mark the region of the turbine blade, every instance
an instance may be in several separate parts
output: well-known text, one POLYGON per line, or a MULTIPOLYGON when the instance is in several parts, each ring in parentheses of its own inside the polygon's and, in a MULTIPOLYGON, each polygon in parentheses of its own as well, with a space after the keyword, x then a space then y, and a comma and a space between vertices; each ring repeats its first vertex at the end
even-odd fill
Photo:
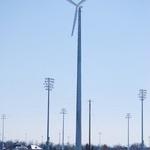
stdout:
POLYGON ((82 0, 77 4, 78 6, 82 4, 81 3, 85 2, 87 0, 82 0))
POLYGON ((76 6, 77 6, 77 4, 71 0, 67 0, 67 1, 76 6))
POLYGON ((77 8, 76 6, 74 19, 73 23, 72 34, 71 35, 73 36, 76 23, 78 10, 78 6, 77 8))

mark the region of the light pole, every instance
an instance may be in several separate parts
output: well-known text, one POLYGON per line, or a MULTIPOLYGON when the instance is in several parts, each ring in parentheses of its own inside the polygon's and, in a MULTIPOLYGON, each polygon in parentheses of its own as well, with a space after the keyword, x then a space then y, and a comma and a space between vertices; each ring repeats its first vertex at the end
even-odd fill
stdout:
POLYGON ((89 150, 91 150, 91 100, 89 100, 89 150))
POLYGON ((141 150, 145 149, 144 148, 144 144, 143 133, 143 102, 146 97, 146 93, 147 91, 143 89, 140 89, 139 92, 139 97, 141 101, 141 150))
POLYGON ((99 134, 99 149, 101 149, 101 137, 102 133, 101 132, 97 133, 99 134))
POLYGON ((4 114, 3 113, 1 118, 2 120, 2 148, 1 146, 2 150, 4 149, 4 136, 5 126, 4 122, 5 124, 6 115, 4 114))
POLYGON ((27 144, 27 133, 25 133, 25 141, 27 144))
POLYGON ((150 135, 148 138, 149 148, 150 146, 150 135))
POLYGON ((62 117, 62 150, 64 150, 64 120, 65 118, 64 117, 66 113, 66 109, 64 107, 61 111, 62 117))
POLYGON ((43 136, 41 136, 41 144, 43 144, 43 136))
POLYGON ((61 142, 60 144, 61 140, 61 133, 59 131, 59 150, 61 149, 61 142))
POLYGON ((150 136, 148 136, 148 146, 150 149, 150 136))
POLYGON ((69 146, 70 144, 70 136, 67 137, 68 139, 67 145, 69 146))
POLYGON ((128 150, 130 149, 130 141, 129 143, 130 139, 130 127, 129 129, 130 125, 130 120, 131 116, 129 112, 128 114, 127 112, 126 117, 128 123, 127 124, 128 127, 127 132, 128 134, 127 135, 128 139, 127 137, 127 142, 128 150))
POLYGON ((47 112, 47 139, 46 143, 47 147, 47 150, 49 150, 50 137, 49 136, 49 109, 50 101, 49 103, 50 99, 50 91, 52 91, 54 83, 54 79, 52 78, 45 78, 44 86, 45 88, 48 92, 48 99, 47 112))

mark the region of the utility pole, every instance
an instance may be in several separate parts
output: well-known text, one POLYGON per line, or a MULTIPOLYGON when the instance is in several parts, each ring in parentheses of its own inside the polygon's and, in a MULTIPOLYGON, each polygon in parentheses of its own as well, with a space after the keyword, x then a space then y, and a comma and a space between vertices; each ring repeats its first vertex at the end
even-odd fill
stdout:
POLYGON ((62 150, 64 150, 64 122, 66 111, 66 109, 64 107, 61 111, 62 117, 62 150))
POLYGON ((126 116, 128 129, 127 130, 127 138, 128 136, 127 141, 128 150, 130 149, 130 141, 129 143, 130 139, 130 132, 129 134, 130 130, 129 128, 130 126, 129 125, 131 116, 130 113, 127 113, 126 116))
POLYGON ((148 139, 149 149, 150 147, 150 137, 149 135, 148 139))
POLYGON ((70 136, 67 137, 68 139, 67 145, 69 146, 70 144, 70 136))
POLYGON ((4 148, 4 135, 5 127, 5 123, 6 115, 4 114, 3 113, 1 118, 2 120, 2 145, 1 149, 3 150, 4 148))
POLYGON ((99 134, 99 150, 101 149, 101 137, 102 133, 101 132, 97 133, 99 134))
POLYGON ((141 150, 144 150, 144 145, 143 132, 143 102, 146 97, 146 93, 147 91, 143 89, 140 89, 139 92, 139 97, 141 101, 141 150))
POLYGON ((27 133, 25 133, 25 143, 27 143, 27 133))
POLYGON ((61 139, 61 133, 59 131, 59 150, 61 149, 61 145, 60 147, 61 143, 60 145, 61 139))
POLYGON ((41 137, 41 144, 43 144, 43 134, 41 137))
POLYGON ((91 100, 89 100, 89 150, 91 150, 91 100))
POLYGON ((47 112, 47 139, 46 143, 47 147, 47 150, 49 150, 50 137, 49 136, 49 112, 50 98, 50 91, 52 91, 54 83, 54 79, 52 78, 45 78, 44 86, 45 88, 48 92, 48 99, 47 112))

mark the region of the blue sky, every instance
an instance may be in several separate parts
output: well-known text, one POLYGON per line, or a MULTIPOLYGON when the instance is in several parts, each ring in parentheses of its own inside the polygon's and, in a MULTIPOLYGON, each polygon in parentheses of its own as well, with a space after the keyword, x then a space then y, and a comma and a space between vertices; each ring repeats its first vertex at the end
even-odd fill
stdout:
MULTIPOLYGON (((60 112, 63 106, 67 109, 65 132, 66 132, 65 140, 74 143, 75 139, 75 135, 76 73, 76 42, 77 36, 71 37, 71 32, 74 13, 74 7, 64 0, 59 1, 53 0, 12 0, 0 0, 0 66, 1 70, 0 79, 0 114, 5 113, 7 117, 5 133, 5 140, 16 139, 41 142, 43 137, 44 142, 46 138, 46 116, 47 94, 43 87, 44 77, 51 77, 56 78, 54 88, 51 94, 50 111, 50 135, 51 141, 58 143, 62 122, 60 112)), ((150 80, 150 74, 149 70, 150 62, 150 46, 149 42, 150 36, 150 0, 97 0, 89 1, 87 0, 82 11, 82 93, 82 121, 83 131, 82 133, 83 143, 88 142, 88 100, 92 99, 92 144, 98 144, 98 132, 102 132, 102 142, 110 145, 123 144, 127 144, 127 121, 125 118, 126 113, 130 112, 132 116, 131 123, 131 143, 140 142, 140 102, 138 96, 138 91, 141 87, 148 90, 147 98, 144 102, 144 139, 146 144, 148 144, 149 128, 150 120, 149 115, 150 101, 149 103, 150 80)))

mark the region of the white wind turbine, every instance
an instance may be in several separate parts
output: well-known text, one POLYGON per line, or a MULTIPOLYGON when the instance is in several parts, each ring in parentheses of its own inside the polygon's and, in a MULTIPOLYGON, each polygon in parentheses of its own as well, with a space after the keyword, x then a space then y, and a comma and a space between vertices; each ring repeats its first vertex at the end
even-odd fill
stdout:
POLYGON ((75 13, 74 18, 72 31, 71 35, 73 36, 76 23, 78 17, 78 37, 77 46, 78 44, 77 49, 77 85, 76 102, 76 150, 82 150, 81 135, 81 130, 82 132, 81 127, 81 10, 82 6, 80 5, 86 0, 81 0, 80 2, 76 3, 75 2, 71 0, 66 0, 75 6, 75 13))

